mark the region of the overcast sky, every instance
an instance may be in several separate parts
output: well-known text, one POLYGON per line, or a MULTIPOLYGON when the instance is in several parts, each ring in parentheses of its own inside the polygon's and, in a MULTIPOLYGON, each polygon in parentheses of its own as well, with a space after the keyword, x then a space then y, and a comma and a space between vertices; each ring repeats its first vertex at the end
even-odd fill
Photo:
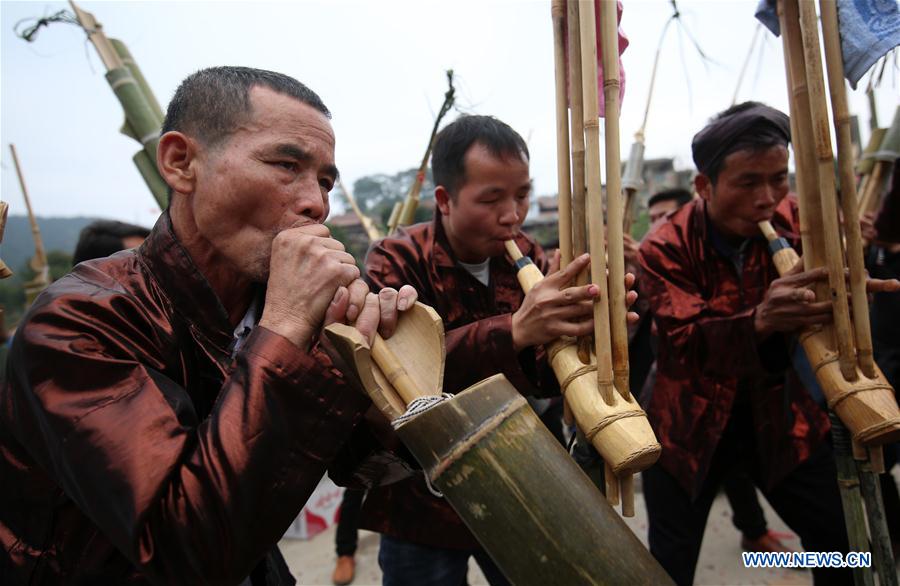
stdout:
MULTIPOLYGON (((536 193, 556 192, 553 64, 550 1, 385 1, 371 2, 335 0, 327 2, 84 2, 81 6, 94 14, 108 35, 125 41, 164 106, 181 79, 199 68, 227 63, 275 70, 294 76, 314 89, 331 109, 337 140, 337 163, 347 184, 364 175, 380 172, 391 173, 418 165, 446 86, 444 71, 452 67, 457 74, 458 105, 463 111, 494 115, 514 126, 530 143, 536 193)), ((25 211, 7 144, 16 144, 35 210, 42 215, 93 215, 152 225, 159 212, 131 160, 139 144, 118 133, 124 114, 103 76, 103 66, 81 29, 59 22, 41 30, 33 44, 16 37, 12 27, 23 18, 47 15, 69 6, 63 2, 0 2, 2 144, 2 198, 16 215, 25 211)), ((756 1, 679 1, 683 22, 715 62, 705 68, 689 42, 673 26, 667 35, 646 135, 647 157, 675 156, 678 168, 691 167, 689 141, 711 115, 729 106, 757 24, 753 16, 756 1)), ((660 33, 672 10, 668 0, 625 0, 622 27, 631 42, 623 57, 627 83, 621 123, 622 152, 625 157, 642 118, 653 59, 660 33)), ((757 99, 788 110, 780 40, 766 32, 749 67, 738 99, 757 99)), ((878 95, 880 124, 888 125, 898 102, 897 72, 889 73, 878 95)), ((862 116, 865 139, 869 114, 862 91, 850 93, 851 109, 862 116)))

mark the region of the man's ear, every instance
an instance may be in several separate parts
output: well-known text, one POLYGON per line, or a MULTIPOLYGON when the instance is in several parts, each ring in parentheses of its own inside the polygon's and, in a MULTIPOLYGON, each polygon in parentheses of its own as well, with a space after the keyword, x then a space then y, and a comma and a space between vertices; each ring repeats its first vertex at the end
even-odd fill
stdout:
POLYGON ((435 187, 435 192, 434 190, 436 204, 442 215, 446 216, 450 216, 450 195, 447 189, 444 186, 440 185, 435 187))
POLYGON ((161 136, 157 151, 157 166, 160 174, 164 181, 177 193, 187 194, 192 192, 196 176, 193 164, 197 155, 197 146, 194 140, 180 132, 170 131, 161 136))
POLYGON ((702 173, 698 173, 694 179, 694 185, 696 193, 704 200, 709 201, 711 197, 713 189, 712 182, 708 176, 702 173))

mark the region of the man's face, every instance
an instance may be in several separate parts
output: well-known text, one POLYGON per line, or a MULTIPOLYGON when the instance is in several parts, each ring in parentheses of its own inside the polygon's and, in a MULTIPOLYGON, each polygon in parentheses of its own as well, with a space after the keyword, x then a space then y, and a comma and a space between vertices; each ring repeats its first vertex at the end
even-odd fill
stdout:
POLYGON ((266 282, 268 275, 272 241, 284 229, 325 221, 329 211, 328 193, 338 176, 334 161, 335 140, 331 124, 325 115, 305 103, 262 87, 253 87, 250 92, 251 112, 247 121, 241 124, 220 144, 209 148, 198 146, 195 187, 191 203, 199 234, 241 274, 257 282, 266 282))
POLYGON ((651 226, 655 226, 659 222, 663 220, 669 213, 679 208, 678 200, 673 199, 659 201, 648 207, 649 220, 651 226))
POLYGON ((771 219, 777 206, 788 193, 788 152, 785 146, 778 145, 759 151, 743 150, 732 153, 725 158, 723 167, 714 186, 705 175, 698 175, 694 182, 698 192, 707 202, 709 216, 716 227, 727 237, 733 239, 753 237, 759 234, 758 222, 771 219))
POLYGON ((444 217, 443 223, 455 255, 461 262, 476 263, 481 262, 488 258, 505 254, 504 242, 517 234, 527 214, 532 186, 529 174, 528 162, 523 155, 499 158, 493 155, 482 144, 476 143, 465 154, 465 179, 455 198, 450 198, 446 190, 440 186, 436 192, 437 204, 444 217))

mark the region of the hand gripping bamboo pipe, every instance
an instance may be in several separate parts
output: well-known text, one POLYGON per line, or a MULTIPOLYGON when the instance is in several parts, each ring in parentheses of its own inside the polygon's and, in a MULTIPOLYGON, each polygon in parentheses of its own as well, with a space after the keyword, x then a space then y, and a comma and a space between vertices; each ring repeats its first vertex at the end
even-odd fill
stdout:
POLYGON ((791 122, 796 165, 804 269, 827 266, 829 279, 828 285, 816 287, 817 298, 833 301, 834 324, 805 331, 800 338, 829 403, 852 433, 855 441, 867 445, 879 445, 900 437, 900 416, 892 390, 872 360, 870 330, 865 302, 865 273, 863 269, 854 191, 849 176, 849 145, 845 135, 846 104, 842 75, 833 7, 827 0, 823 2, 823 29, 828 36, 826 50, 838 135, 839 158, 844 196, 844 221, 847 249, 843 250, 838 216, 824 79, 821 61, 815 3, 783 0, 778 5, 785 51, 786 73, 790 91, 791 122), (844 255, 850 260, 850 278, 854 309, 851 323, 845 280, 844 255))
MULTIPOLYGON (((647 420, 646 415, 632 396, 625 396, 614 389, 611 403, 607 403, 598 392, 596 378, 597 362, 593 355, 591 363, 586 365, 580 360, 574 338, 564 337, 550 344, 547 349, 550 363, 560 384, 561 392, 572 412, 578 426, 608 464, 607 481, 614 484, 653 465, 660 455, 661 448, 647 420)), ((506 241, 506 248, 518 268, 518 280, 526 293, 545 277, 528 257, 523 256, 513 241, 506 241)), ((633 516, 633 505, 629 505, 629 499, 634 500, 628 485, 622 487, 623 516, 633 516)))

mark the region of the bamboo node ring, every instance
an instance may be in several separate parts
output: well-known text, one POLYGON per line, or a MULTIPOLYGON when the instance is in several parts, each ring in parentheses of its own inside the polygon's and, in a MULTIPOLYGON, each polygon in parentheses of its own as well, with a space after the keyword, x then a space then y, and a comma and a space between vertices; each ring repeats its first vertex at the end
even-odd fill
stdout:
POLYGON ((573 381, 581 376, 597 371, 597 366, 594 364, 593 364, 580 367, 571 373, 564 379, 560 385, 561 393, 564 397, 568 387, 573 381))
POLYGON ((606 427, 619 420, 634 417, 640 417, 645 414, 639 410, 629 410, 620 412, 614 413, 602 419, 590 430, 585 435, 588 440, 592 441, 595 436, 606 427))
MULTIPOLYGON (((887 390, 892 392, 893 390, 890 386, 882 383, 873 383, 875 384, 862 385, 856 386, 838 393, 827 402, 830 409, 834 409, 838 404, 847 398, 855 394, 862 392, 882 390, 887 390)), ((889 420, 890 425, 881 424, 885 427, 889 427, 895 423, 893 420, 889 420)))
POLYGON ((572 341, 566 343, 562 343, 558 342, 550 346, 548 353, 548 361, 552 364, 556 357, 561 351, 565 349, 576 345, 576 343, 573 339, 572 341))

